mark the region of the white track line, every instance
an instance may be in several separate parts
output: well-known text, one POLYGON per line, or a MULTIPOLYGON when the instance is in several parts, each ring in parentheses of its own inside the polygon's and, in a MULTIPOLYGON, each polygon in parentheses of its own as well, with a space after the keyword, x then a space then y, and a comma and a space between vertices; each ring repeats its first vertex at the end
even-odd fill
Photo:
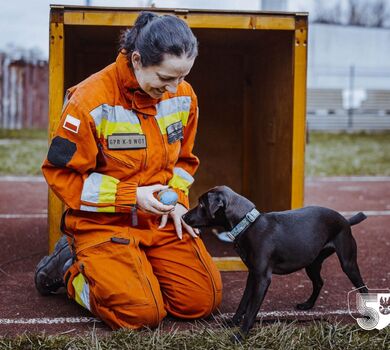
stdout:
MULTIPOLYGON (((390 214, 390 210, 371 211, 370 210, 364 211, 366 210, 360 210, 367 216, 389 216, 390 214)), ((360 211, 341 211, 340 214, 344 216, 349 217, 354 215, 358 213, 360 211)))
POLYGON ((58 318, 18 318, 12 319, 0 318, 0 325, 3 324, 66 324, 85 323, 102 322, 96 318, 88 317, 60 317, 58 318))
MULTIPOLYGON (((0 325, 13 324, 42 324, 46 325, 53 324, 67 324, 88 323, 101 322, 100 320, 92 317, 61 317, 57 318, 16 318, 12 319, 0 318, 0 325)), ((328 311, 274 311, 260 312, 257 314, 257 318, 274 317, 274 318, 285 317, 315 317, 338 316, 345 316, 350 314, 348 310, 330 310, 328 311)), ((222 314, 216 315, 213 317, 216 319, 226 319, 230 318, 235 314, 231 313, 226 313, 222 314)))
POLYGON ((390 176, 333 176, 329 177, 308 177, 306 178, 306 182, 310 183, 321 182, 389 182, 390 180, 390 176))
POLYGON ((45 218, 45 219, 49 216, 46 214, 0 214, 0 219, 26 219, 41 218, 45 218))
POLYGON ((43 176, 0 176, 0 182, 45 182, 45 180, 43 176))
MULTIPOLYGON (((259 312, 256 317, 258 318, 271 317, 313 317, 336 316, 341 316, 350 315, 349 310, 340 310, 318 311, 306 311, 291 310, 287 311, 269 311, 259 312)), ((233 317, 234 313, 225 313, 219 315, 215 317, 216 319, 221 318, 221 319, 233 317)))

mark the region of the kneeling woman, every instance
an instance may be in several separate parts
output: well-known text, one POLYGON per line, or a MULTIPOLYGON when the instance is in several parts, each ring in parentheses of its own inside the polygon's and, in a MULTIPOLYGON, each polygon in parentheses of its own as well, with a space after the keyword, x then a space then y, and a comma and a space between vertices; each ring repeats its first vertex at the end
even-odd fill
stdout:
POLYGON ((50 294, 65 286, 70 297, 115 329, 122 327, 137 329, 144 326, 155 327, 168 314, 185 319, 205 317, 212 313, 221 301, 221 278, 210 256, 194 230, 182 221, 181 217, 188 209, 188 191, 199 163, 198 158, 192 153, 198 120, 197 98, 191 87, 184 79, 191 69, 197 54, 197 40, 185 22, 171 15, 158 16, 149 12, 142 12, 133 26, 122 35, 120 52, 115 62, 68 90, 60 124, 52 140, 47 157, 43 165, 43 173, 50 187, 69 208, 63 215, 62 230, 65 234, 57 244, 52 255, 43 258, 37 268, 35 278, 36 287, 43 294, 50 294), (164 205, 154 197, 157 192, 169 187, 178 194, 177 205, 164 205))

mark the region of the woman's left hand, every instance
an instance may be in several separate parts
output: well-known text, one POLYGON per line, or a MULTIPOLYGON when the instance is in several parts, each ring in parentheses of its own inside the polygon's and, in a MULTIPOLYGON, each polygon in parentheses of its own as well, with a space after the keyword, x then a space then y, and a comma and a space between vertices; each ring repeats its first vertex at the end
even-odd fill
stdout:
POLYGON ((187 232, 194 238, 198 238, 197 232, 198 233, 200 232, 196 229, 194 229, 183 221, 181 217, 189 210, 182 205, 183 204, 177 203, 175 206, 174 210, 167 214, 162 215, 160 224, 159 229, 161 229, 165 227, 167 223, 169 217, 172 219, 174 224, 177 235, 181 240, 182 238, 183 230, 182 232, 183 226, 187 232))

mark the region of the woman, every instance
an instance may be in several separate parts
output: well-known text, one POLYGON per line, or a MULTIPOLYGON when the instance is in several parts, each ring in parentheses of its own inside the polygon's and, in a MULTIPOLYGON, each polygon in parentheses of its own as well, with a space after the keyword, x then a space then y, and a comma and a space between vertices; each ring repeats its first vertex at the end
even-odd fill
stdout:
POLYGON ((179 318, 192 319, 207 316, 214 311, 221 301, 221 282, 220 275, 196 232, 182 221, 181 217, 188 209, 188 191, 199 162, 192 152, 196 132, 198 115, 197 99, 191 87, 184 79, 191 69, 197 54, 197 40, 185 22, 171 15, 158 16, 149 12, 142 12, 133 27, 123 33, 121 40, 121 50, 115 62, 69 90, 59 126, 50 146, 47 158, 42 167, 45 178, 51 188, 69 208, 64 214, 62 228, 68 238, 74 258, 70 254, 67 241, 63 238, 58 242, 52 255, 42 259, 37 268, 35 279, 37 289, 43 294, 50 294, 65 284, 69 296, 115 329, 121 327, 137 329, 144 326, 155 327, 168 313, 179 318), (155 198, 155 193, 169 187, 178 194, 177 205, 164 205, 155 198))

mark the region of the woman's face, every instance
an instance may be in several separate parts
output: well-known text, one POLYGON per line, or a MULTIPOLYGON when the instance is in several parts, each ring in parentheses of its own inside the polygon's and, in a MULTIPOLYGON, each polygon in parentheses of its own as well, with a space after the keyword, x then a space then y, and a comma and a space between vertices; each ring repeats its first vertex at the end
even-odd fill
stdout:
POLYGON ((189 73, 194 63, 195 58, 189 58, 184 55, 179 57, 171 54, 164 54, 164 59, 159 65, 155 65, 144 67, 141 62, 141 57, 138 51, 134 51, 131 57, 135 76, 141 88, 151 97, 157 99, 161 98, 164 92, 176 93, 177 87, 189 73))

